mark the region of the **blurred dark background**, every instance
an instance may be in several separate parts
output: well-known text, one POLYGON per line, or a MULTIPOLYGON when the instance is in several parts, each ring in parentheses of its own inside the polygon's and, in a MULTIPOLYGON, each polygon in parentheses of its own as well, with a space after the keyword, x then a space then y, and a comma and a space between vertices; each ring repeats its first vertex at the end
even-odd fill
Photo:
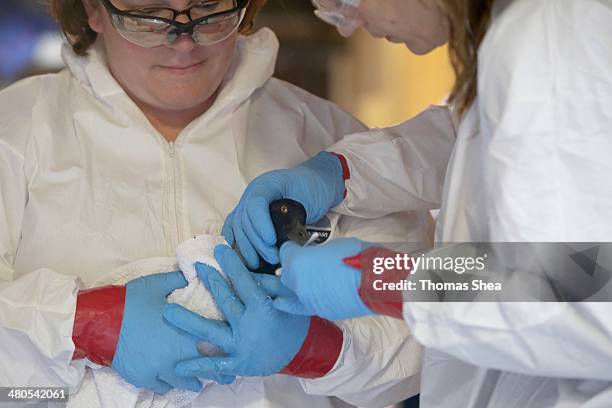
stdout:
MULTIPOLYGON (((272 0, 266 6, 256 21, 256 28, 267 26, 273 28, 279 37, 282 45, 277 66, 277 76, 304 88, 322 97, 329 97, 328 86, 329 82, 328 67, 331 56, 340 48, 346 45, 335 32, 333 28, 315 18, 309 1, 299 0, 276 1, 272 0)), ((61 37, 57 31, 57 26, 47 13, 47 6, 44 0, 2 0, 0 11, 0 85, 6 86, 14 81, 30 75, 58 70, 63 66, 59 55, 61 37)))
POLYGON ((283 1, 269 1, 256 20, 255 27, 269 27, 273 29, 279 38, 281 45, 277 63, 276 76, 280 78, 293 83, 317 95, 328 99, 330 91, 330 75, 329 71, 330 63, 334 55, 342 51, 342 47, 347 47, 347 43, 338 35, 333 27, 321 21, 314 16, 311 2, 302 0, 285 0, 283 1))
MULTIPOLYGON (((256 19, 255 28, 266 26, 272 28, 279 38, 281 44, 275 76, 297 85, 319 96, 333 101, 368 125, 381 127, 397 123, 414 115, 430 104, 442 102, 452 85, 453 80, 446 49, 442 48, 425 57, 415 57, 403 46, 372 38, 360 29, 349 39, 341 38, 334 28, 315 18, 310 0, 268 0, 267 4, 256 19)), ((0 11, 0 89, 19 79, 34 74, 57 71, 62 68, 60 53, 62 38, 47 11, 48 0, 2 0, 0 11)))

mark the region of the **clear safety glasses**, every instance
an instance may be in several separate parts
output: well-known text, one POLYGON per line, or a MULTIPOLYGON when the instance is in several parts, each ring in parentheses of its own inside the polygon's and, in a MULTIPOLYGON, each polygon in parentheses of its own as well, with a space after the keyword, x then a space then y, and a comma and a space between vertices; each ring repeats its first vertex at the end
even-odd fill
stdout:
POLYGON ((188 34, 197 44, 208 45, 217 43, 226 39, 236 32, 244 18, 249 0, 214 0, 200 1, 183 10, 178 10, 162 7, 145 7, 121 10, 109 0, 100 0, 109 13, 113 25, 121 36, 135 45, 148 48, 172 44, 181 34, 188 34), (176 18, 181 15, 186 16, 190 22, 186 23, 177 22, 176 18))
POLYGON ((316 9, 315 14, 317 17, 329 24, 336 26, 342 35, 351 35, 363 22, 358 9, 361 0, 311 0, 316 9))

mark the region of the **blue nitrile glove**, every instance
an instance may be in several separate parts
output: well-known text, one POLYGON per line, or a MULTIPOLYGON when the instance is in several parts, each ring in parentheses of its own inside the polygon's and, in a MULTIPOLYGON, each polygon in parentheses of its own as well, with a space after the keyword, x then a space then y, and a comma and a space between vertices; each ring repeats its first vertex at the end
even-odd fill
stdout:
POLYGON ((178 388, 199 392, 203 386, 195 376, 179 377, 175 372, 175 367, 178 362, 195 358, 201 356, 197 349, 198 339, 177 329, 164 320, 162 314, 166 302, 166 298, 173 290, 187 286, 187 282, 180 271, 150 275, 133 280, 126 285, 125 306, 117 346, 111 367, 127 381, 137 387, 150 389, 157 393, 163 394, 173 388, 178 388))
POLYGON ((322 152, 313 158, 291 169, 271 171, 257 177, 247 187, 238 204, 225 221, 222 232, 231 247, 236 243, 248 267, 254 270, 259 267, 259 254, 272 265, 280 263, 276 246, 276 235, 269 211, 269 206, 273 201, 284 198, 296 200, 305 207, 307 215, 307 223, 317 222, 331 209, 342 201, 345 189, 342 166, 339 158, 328 152, 322 152))
POLYGON ((275 309, 272 305, 272 298, 280 294, 289 294, 273 276, 257 280, 241 262, 238 256, 228 246, 220 245, 215 248, 215 257, 235 288, 235 294, 227 282, 214 268, 201 264, 196 264, 199 278, 209 290, 227 320, 227 323, 204 318, 176 304, 168 304, 163 316, 177 327, 221 348, 228 356, 206 357, 180 363, 176 368, 177 374, 183 376, 195 376, 206 378, 217 375, 254 376, 266 376, 278 373, 289 364, 299 351, 308 333, 311 319, 304 316, 296 316, 275 309))
POLYGON ((281 283, 293 292, 294 296, 282 296, 275 299, 274 304, 275 308, 294 314, 305 315, 317 315, 332 320, 341 320, 374 314, 364 303, 359 295, 359 290, 361 282, 361 271, 345 264, 344 259, 357 255, 364 249, 364 243, 358 239, 350 238, 340 238, 322 245, 301 247, 290 240, 281 246, 280 255, 282 270, 281 283))

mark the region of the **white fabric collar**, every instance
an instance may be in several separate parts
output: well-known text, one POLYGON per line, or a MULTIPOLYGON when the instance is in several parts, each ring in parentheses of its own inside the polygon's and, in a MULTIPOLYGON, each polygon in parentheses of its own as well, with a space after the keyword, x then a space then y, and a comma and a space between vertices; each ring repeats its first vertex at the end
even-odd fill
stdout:
MULTIPOLYGON (((236 51, 233 62, 221 86, 222 88, 211 110, 226 108, 228 104, 239 104, 248 98, 254 91, 260 87, 273 75, 279 44, 275 35, 269 28, 263 28, 254 34, 249 36, 239 35, 236 51)), ((92 91, 95 96, 113 106, 109 100, 117 97, 122 99, 129 98, 125 92, 109 71, 102 41, 98 40, 90 49, 87 56, 83 57, 76 55, 68 44, 64 43, 62 49, 62 58, 68 69, 77 80, 92 91)))

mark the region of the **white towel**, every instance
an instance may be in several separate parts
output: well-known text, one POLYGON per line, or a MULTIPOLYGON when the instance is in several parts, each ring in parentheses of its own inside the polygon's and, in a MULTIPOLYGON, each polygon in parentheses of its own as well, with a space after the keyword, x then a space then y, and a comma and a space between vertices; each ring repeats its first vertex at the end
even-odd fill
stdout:
MULTIPOLYGON (((214 249, 217 244, 227 244, 223 237, 210 235, 200 235, 179 245, 176 252, 176 258, 149 258, 129 263, 111 273, 95 283, 93 287, 103 286, 111 284, 122 285, 138 277, 165 272, 174 271, 180 268, 188 282, 188 286, 174 291, 168 298, 168 303, 177 303, 207 318, 218 320, 224 320, 211 295, 198 279, 194 264, 200 262, 212 266, 220 272, 220 268, 214 257, 214 249)), ((199 395, 195 392, 173 389, 164 395, 157 395, 150 391, 139 389, 126 382, 110 368, 88 363, 95 369, 88 368, 79 390, 70 397, 67 407, 136 408, 181 408, 193 402, 199 395)), ((209 343, 200 343, 199 350, 204 354, 215 355, 221 352, 209 343)), ((208 381, 201 380, 205 386, 208 381)))
POLYGON ((194 264, 198 262, 209 265, 218 271, 222 271, 214 257, 214 248, 220 244, 227 244, 225 240, 221 237, 206 235, 200 235, 179 245, 176 252, 179 266, 180 269, 189 283, 187 287, 174 291, 168 298, 168 303, 176 303, 182 305, 188 309, 205 317, 217 320, 224 320, 223 316, 216 306, 214 300, 209 292, 198 279, 194 264))

